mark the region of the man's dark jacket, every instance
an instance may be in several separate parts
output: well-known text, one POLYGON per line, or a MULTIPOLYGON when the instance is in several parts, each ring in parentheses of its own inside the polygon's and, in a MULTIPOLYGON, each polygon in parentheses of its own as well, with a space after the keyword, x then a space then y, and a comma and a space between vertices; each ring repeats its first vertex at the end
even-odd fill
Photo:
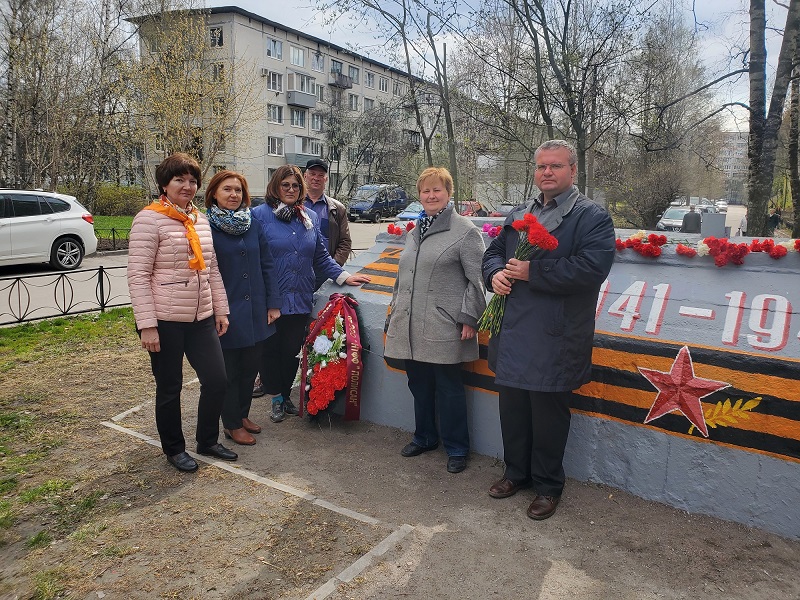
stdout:
MULTIPOLYGON (((558 240, 558 248, 552 251, 535 250, 531 260, 529 282, 515 281, 506 301, 505 313, 500 333, 489 341, 488 365, 496 374, 496 383, 513 388, 550 392, 574 390, 590 380, 596 306, 601 285, 610 272, 615 252, 615 234, 612 220, 607 212, 573 187, 559 205, 556 218, 545 218, 542 222, 558 240)), ((487 289, 491 290, 491 277, 514 256, 519 234, 511 225, 531 209, 532 201, 510 213, 505 222, 502 231, 494 240, 484 254, 482 272, 487 289)))

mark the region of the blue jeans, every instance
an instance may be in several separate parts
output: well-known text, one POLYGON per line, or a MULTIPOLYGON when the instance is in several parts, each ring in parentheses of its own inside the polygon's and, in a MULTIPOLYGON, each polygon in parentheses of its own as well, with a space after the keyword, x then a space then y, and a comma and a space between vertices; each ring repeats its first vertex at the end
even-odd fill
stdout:
POLYGON ((437 444, 439 439, 436 424, 436 410, 438 405, 439 421, 442 441, 448 456, 466 456, 469 451, 469 437, 467 417, 466 397, 461 374, 462 364, 436 364, 409 360, 405 360, 408 379, 408 386, 414 398, 415 420, 416 427, 413 439, 413 443, 426 448, 437 444))

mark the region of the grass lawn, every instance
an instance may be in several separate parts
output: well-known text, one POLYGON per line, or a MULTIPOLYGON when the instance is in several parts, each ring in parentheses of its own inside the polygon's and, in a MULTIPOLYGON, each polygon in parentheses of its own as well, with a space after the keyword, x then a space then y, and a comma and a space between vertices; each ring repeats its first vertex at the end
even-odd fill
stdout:
POLYGON ((94 215, 94 226, 96 230, 101 229, 101 230, 116 229, 130 229, 133 220, 133 216, 102 216, 94 215))

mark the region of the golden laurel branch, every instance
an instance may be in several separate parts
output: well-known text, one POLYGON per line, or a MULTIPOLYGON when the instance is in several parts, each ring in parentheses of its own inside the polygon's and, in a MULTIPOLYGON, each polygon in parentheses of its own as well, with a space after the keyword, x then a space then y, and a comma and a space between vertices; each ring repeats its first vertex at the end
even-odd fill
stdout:
MULTIPOLYGON (((749 413, 761 403, 762 397, 759 396, 751 399, 746 402, 741 398, 732 404, 730 398, 712 405, 706 405, 703 410, 704 414, 704 418, 708 427, 712 428, 736 425, 735 424, 740 420, 749 418, 749 413)), ((690 435, 694 431, 695 426, 691 425, 688 432, 690 435)))

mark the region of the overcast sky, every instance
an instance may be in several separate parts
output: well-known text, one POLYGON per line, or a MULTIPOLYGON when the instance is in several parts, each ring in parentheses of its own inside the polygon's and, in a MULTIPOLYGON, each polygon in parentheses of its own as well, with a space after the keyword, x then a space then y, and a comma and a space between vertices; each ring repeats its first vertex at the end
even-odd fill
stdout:
MULTIPOLYGON (((740 65, 731 66, 731 48, 746 42, 748 35, 746 19, 747 0, 675 0, 676 4, 684 3, 688 25, 692 25, 696 19, 702 42, 702 58, 710 74, 723 73, 740 65)), ((354 33, 342 23, 338 25, 327 25, 322 14, 314 8, 314 3, 310 0, 220 0, 207 0, 207 5, 212 7, 236 5, 248 11, 314 36, 345 47, 350 43, 356 44, 358 52, 384 62, 389 62, 380 52, 381 42, 372 38, 368 32, 354 33)), ((744 75, 737 83, 719 87, 716 91, 719 101, 747 101, 747 79, 744 75)), ((767 3, 773 13, 774 22, 768 23, 768 27, 782 28, 785 20, 785 11, 767 3)), ((779 49, 779 41, 768 44, 768 60, 775 58, 779 49)), ((732 117, 727 120, 726 130, 737 128, 737 119, 732 117)), ((747 123, 738 119, 738 128, 746 129, 747 123)))

